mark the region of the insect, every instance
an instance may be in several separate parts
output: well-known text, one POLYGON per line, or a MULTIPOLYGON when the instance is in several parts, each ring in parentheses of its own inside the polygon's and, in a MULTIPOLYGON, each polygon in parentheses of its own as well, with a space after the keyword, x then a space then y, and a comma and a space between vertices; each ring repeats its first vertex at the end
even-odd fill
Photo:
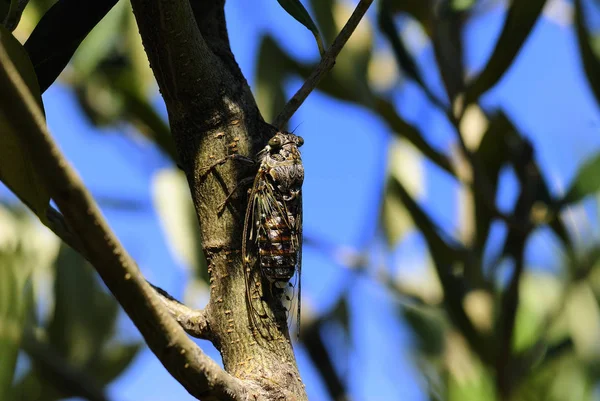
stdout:
MULTIPOLYGON (((290 133, 278 132, 257 155, 259 166, 249 197, 244 224, 242 247, 244 262, 247 299, 251 311, 256 312, 252 302, 255 285, 251 272, 256 262, 260 270, 260 274, 268 279, 273 293, 283 294, 282 287, 289 283, 292 277, 297 273, 297 316, 298 330, 300 316, 302 217, 302 186, 304 178, 304 170, 298 148, 304 143, 303 138, 290 133)), ((255 317, 251 315, 253 322, 255 317)))

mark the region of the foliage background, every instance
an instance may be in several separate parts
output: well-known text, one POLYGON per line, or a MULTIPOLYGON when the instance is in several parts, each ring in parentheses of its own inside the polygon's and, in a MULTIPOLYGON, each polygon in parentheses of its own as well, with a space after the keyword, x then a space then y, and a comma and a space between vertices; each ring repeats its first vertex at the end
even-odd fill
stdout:
MULTIPOLYGON (((340 56, 332 73, 294 116, 289 127, 307 140, 302 154, 307 176, 304 187, 305 231, 302 342, 295 347, 309 399, 495 400, 501 359, 494 351, 501 349, 502 292, 509 288, 515 265, 504 239, 516 232, 497 219, 486 229, 491 212, 468 188, 469 170, 450 120, 437 103, 447 104, 441 71, 456 67, 451 60, 440 68, 430 36, 433 27, 426 11, 434 2, 388 1, 387 15, 392 17, 406 54, 391 45, 379 12, 386 2, 376 3, 340 56), (474 336, 451 321, 453 306, 443 302, 464 290, 460 306, 478 333, 474 336), (454 280, 444 290, 436 273, 441 257, 454 280), (444 155, 458 179, 422 154, 444 155), (485 347, 474 346, 478 335, 485 339, 485 347), (430 246, 440 239, 452 246, 430 246)), ((495 197, 500 211, 521 221, 548 211, 572 187, 575 193, 559 212, 567 232, 562 239, 547 225, 535 229, 524 243, 525 272, 519 283, 520 300, 512 345, 515 400, 600 400, 600 274, 597 266, 599 240, 595 163, 587 176, 576 177, 582 165, 600 150, 598 105, 592 78, 600 72, 594 62, 600 5, 592 0, 583 3, 591 53, 580 52, 573 1, 548 0, 541 16, 501 80, 467 111, 459 127, 468 148, 478 153, 489 179, 498 182, 498 192, 478 188, 488 200, 495 197), (523 136, 534 146, 534 159, 551 196, 536 192, 531 205, 518 209, 527 185, 520 185, 521 165, 532 162, 518 155, 523 136)), ((121 1, 85 40, 59 81, 43 94, 48 126, 95 196, 110 223, 149 279, 190 305, 202 306, 207 298, 206 274, 197 240, 197 227, 186 183, 173 162, 164 107, 155 87, 128 3, 121 1)), ((8 190, 2 190, 0 309, 3 322, 17 322, 17 331, 0 330, 0 354, 13 352, 15 336, 24 327, 18 359, 0 357, 0 393, 11 385, 9 400, 53 400, 68 397, 114 400, 178 400, 192 399, 140 343, 141 339, 88 266, 21 209, 8 190)), ((270 121, 294 92, 319 54, 312 35, 272 0, 251 2, 228 0, 226 10, 233 52, 257 97, 265 118, 270 121)), ((508 3, 498 0, 448 2, 447 22, 460 12, 468 12, 461 33, 465 76, 474 77, 486 64, 504 25, 508 3)), ((352 9, 352 2, 315 0, 306 2, 328 45, 352 9)), ((15 34, 23 43, 50 2, 32 0, 15 34)), ((201 346, 218 361, 218 353, 204 342, 201 346)))

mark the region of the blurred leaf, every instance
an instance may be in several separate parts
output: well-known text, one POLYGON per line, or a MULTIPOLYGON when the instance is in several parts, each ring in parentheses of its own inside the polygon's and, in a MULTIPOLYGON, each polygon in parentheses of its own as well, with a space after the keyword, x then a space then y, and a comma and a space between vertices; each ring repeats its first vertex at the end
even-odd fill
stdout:
MULTIPOLYGON (((31 162, 29 154, 21 144, 19 135, 11 125, 11 116, 8 116, 0 109, 0 130, 2 134, 0 138, 0 179, 26 204, 36 213, 41 220, 45 221, 45 214, 50 198, 49 192, 41 179, 36 172, 34 166, 31 162)), ((43 110, 42 102, 35 74, 26 53, 21 45, 4 27, 0 25, 0 43, 8 54, 31 93, 43 110)), ((14 101, 23 101, 18 98, 14 101)))
POLYGON ((77 81, 85 81, 98 67, 101 62, 107 59, 111 52, 113 52, 116 46, 123 42, 123 37, 122 32, 129 10, 127 6, 127 2, 119 2, 106 13, 106 18, 101 19, 80 44, 72 58, 73 67, 77 77, 77 81))
POLYGON ((397 244, 413 226, 413 222, 401 201, 389 191, 385 191, 381 213, 381 222, 388 245, 391 248, 395 247, 397 244))
POLYGON ((284 10, 295 19, 311 31, 314 36, 318 46, 321 57, 325 52, 323 42, 320 36, 319 30, 313 21, 310 15, 300 1, 301 0, 277 0, 284 10))
POLYGON ((83 40, 96 25, 110 10, 116 4, 118 0, 101 0, 90 2, 84 2, 77 0, 62 0, 55 3, 52 7, 42 18, 30 36, 25 44, 25 48, 30 57, 39 81, 40 89, 42 93, 52 84, 65 67, 83 40))
MULTIPOLYGON (((351 78, 341 73, 337 75, 340 60, 332 72, 319 84, 319 90, 338 99, 355 103, 371 110, 382 118, 394 134, 409 141, 436 165, 453 176, 453 169, 447 156, 433 148, 424 138, 421 132, 414 126, 410 124, 397 113, 394 105, 386 99, 370 93, 364 71, 362 81, 365 85, 348 85, 344 82, 351 78), (360 91, 359 87, 364 87, 360 91)), ((305 78, 312 72, 313 66, 299 63, 295 60, 274 42, 273 55, 279 63, 284 63, 286 69, 305 78)), ((368 67, 368 63, 364 66, 365 72, 368 67)), ((348 61, 348 65, 353 64, 348 61)))
POLYGON ((200 235, 200 230, 193 203, 189 194, 189 189, 185 176, 180 170, 170 169, 164 169, 154 174, 152 187, 153 201, 164 233, 171 252, 177 261, 193 271, 197 277, 201 278, 206 284, 209 280, 206 260, 202 250, 200 235))
POLYGON ((433 148, 424 138, 423 134, 416 127, 405 120, 397 113, 393 104, 382 98, 375 98, 373 104, 370 105, 371 109, 379 115, 388 125, 394 134, 409 141, 411 143, 432 162, 450 175, 454 175, 453 169, 447 156, 433 148))
POLYGON ((104 344, 113 333, 118 307, 116 301, 101 288, 93 270, 81 256, 63 244, 56 263, 55 300, 55 312, 53 318, 48 327, 48 336, 49 342, 53 348, 75 366, 83 366, 96 358, 101 351, 104 344))
POLYGON ((283 86, 285 78, 287 74, 285 61, 278 57, 278 52, 280 52, 273 38, 267 35, 262 38, 260 45, 258 56, 258 64, 256 70, 256 99, 260 110, 266 121, 271 121, 275 118, 286 102, 286 96, 283 86))
MULTIPOLYGON (((363 102, 368 103, 372 97, 372 92, 368 84, 368 70, 373 48, 373 29, 369 19, 363 19, 341 51, 336 60, 335 66, 329 75, 344 83, 344 90, 351 92, 354 98, 359 99, 363 102), (347 82, 352 82, 352 85, 348 85, 347 82)), ((337 27, 343 27, 354 11, 353 7, 344 2, 335 3, 333 16, 337 27)))
POLYGON ((21 18, 24 9, 28 2, 28 0, 0 0, 0 24, 4 23, 4 27, 11 32, 15 30, 21 18), (9 10, 3 10, 3 6, 6 6, 7 3, 9 3, 9 10))
MULTIPOLYGON (((496 400, 496 390, 494 386, 494 382, 492 376, 488 370, 479 364, 474 364, 470 366, 469 371, 465 373, 468 377, 462 377, 455 375, 450 375, 448 386, 448 401, 492 401, 496 400)), ((461 363, 458 361, 449 361, 449 363, 461 363)))
POLYGON ((350 311, 347 298, 347 295, 345 295, 340 297, 334 308, 330 311, 330 318, 340 323, 344 329, 346 333, 350 334, 350 311))
POLYGON ((521 278, 519 289, 519 303, 516 315, 513 338, 512 349, 519 353, 531 347, 540 340, 539 335, 547 336, 549 331, 544 329, 544 327, 555 312, 561 306, 563 286, 560 281, 555 277, 549 274, 525 272, 521 278))
POLYGON ((334 20, 333 11, 336 1, 334 0, 310 0, 310 4, 315 16, 316 21, 325 39, 326 43, 332 43, 337 35, 336 25, 334 20))
POLYGON ((475 171, 475 185, 472 187, 475 192, 475 216, 476 228, 475 245, 476 249, 483 249, 486 243, 492 221, 495 218, 494 213, 490 208, 489 203, 495 204, 500 171, 504 165, 509 163, 510 159, 510 153, 509 142, 511 137, 515 135, 515 129, 504 113, 500 112, 492 117, 487 130, 484 135, 476 152, 476 155, 482 162, 483 171, 475 171), (485 174, 485 180, 490 184, 489 193, 484 189, 479 177, 480 174, 485 174))
POLYGON ((439 69, 451 107, 454 112, 455 101, 459 95, 463 93, 465 88, 464 77, 462 36, 463 25, 465 16, 463 12, 453 9, 450 3, 445 2, 435 21, 432 40, 435 54, 439 69))
POLYGON ((408 14, 418 21, 419 21, 423 28, 431 38, 433 29, 433 18, 434 0, 390 0, 388 2, 390 6, 388 12, 392 13, 403 12, 408 14))
POLYGON ((169 156, 176 165, 179 160, 169 126, 159 115, 149 102, 149 99, 145 98, 141 92, 127 88, 122 88, 122 94, 124 102, 124 114, 138 130, 143 135, 154 142, 165 154, 169 156))
MULTIPOLYGON (((422 157, 408 141, 400 139, 393 141, 389 149, 388 164, 389 176, 388 180, 398 180, 408 183, 409 189, 412 195, 415 196, 421 193, 425 184, 424 181, 424 169, 422 157)), ((393 191, 386 191, 384 197, 381 214, 381 222, 388 245, 393 248, 414 225, 412 220, 401 200, 393 191)))
POLYGON ((579 282, 571 289, 566 303, 567 319, 571 337, 575 346, 576 354, 584 361, 600 360, 600 306, 596 300, 591 286, 586 282, 579 282))
POLYGON ((398 32, 390 10, 390 1, 386 0, 382 0, 380 4, 378 15, 378 25, 383 34, 390 43, 398 64, 406 75, 418 83, 421 87, 425 87, 425 84, 418 69, 398 32))
POLYGON ((580 168, 576 176, 572 181, 570 186, 560 204, 565 205, 571 204, 579 201, 589 195, 596 193, 600 188, 600 152, 590 159, 586 160, 580 168))
POLYGON ((387 191, 391 191, 403 202, 411 216, 416 226, 424 237, 435 265, 436 270, 444 291, 444 303, 452 320, 461 333, 482 359, 487 360, 491 354, 490 348, 486 347, 484 339, 477 331, 463 309, 463 301, 469 285, 462 276, 454 273, 454 267, 464 265, 466 258, 466 251, 457 244, 450 245, 442 238, 441 231, 424 211, 410 195, 402 183, 397 180, 391 180, 387 191))
POLYGON ((415 335, 414 337, 419 351, 428 357, 439 357, 445 349, 445 337, 446 323, 443 315, 439 309, 423 305, 402 305, 401 309, 403 317, 406 322, 411 328, 415 335))
POLYGON ((496 84, 512 64, 514 60, 541 13, 547 0, 512 0, 506 18, 503 28, 492 54, 482 72, 468 85, 466 93, 465 105, 476 102, 481 95, 496 84))
POLYGON ((301 339, 313 364, 316 368, 322 378, 332 400, 346 401, 348 398, 346 387, 340 376, 337 372, 333 363, 332 358, 321 336, 321 327, 326 320, 318 319, 312 322, 309 326, 302 329, 301 339))
POLYGON ((70 363, 60 352, 51 345, 35 337, 32 333, 28 333, 23 342, 23 349, 28 355, 32 363, 32 369, 13 387, 13 399, 28 401, 50 401, 77 396, 93 401, 108 401, 102 385, 89 373, 87 368, 70 363))
POLYGON ((12 2, 12 1, 16 1, 14 0, 0 0, 0 25, 5 20, 6 14, 7 16, 12 2))
POLYGON ((101 384, 106 385, 114 380, 125 371, 125 370, 131 363, 135 357, 142 348, 142 344, 137 343, 135 344, 112 344, 105 349, 99 359, 93 360, 89 370, 91 371, 101 384))
POLYGON ((440 234, 440 230, 425 212, 417 203, 398 179, 394 177, 389 183, 388 190, 395 196, 402 201, 418 229, 422 233, 425 238, 433 258, 437 266, 439 276, 444 276, 448 275, 450 271, 450 267, 453 263, 458 262, 462 259, 462 255, 461 251, 447 244, 440 234), (444 268, 448 268, 448 271, 443 271, 444 268))
POLYGON ((25 322, 30 306, 31 288, 28 284, 33 266, 19 248, 13 252, 0 251, 0 399, 5 400, 10 399, 10 389, 14 374, 25 322))
POLYGON ((578 44, 580 53, 587 79, 598 104, 600 104, 600 61, 594 51, 591 41, 591 36, 585 22, 583 6, 581 0, 575 0, 575 20, 578 44))

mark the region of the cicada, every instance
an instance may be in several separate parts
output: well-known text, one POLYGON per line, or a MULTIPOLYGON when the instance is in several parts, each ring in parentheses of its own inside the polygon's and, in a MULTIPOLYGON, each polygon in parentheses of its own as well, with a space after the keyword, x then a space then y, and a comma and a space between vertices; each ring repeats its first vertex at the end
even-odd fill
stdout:
POLYGON ((279 132, 269 140, 266 147, 258 153, 257 160, 259 167, 249 194, 249 199, 245 216, 242 246, 242 251, 244 262, 246 291, 251 313, 255 312, 251 296, 255 291, 252 272, 253 268, 258 267, 261 275, 268 279, 272 291, 287 285, 296 273, 296 284, 293 289, 297 292, 297 317, 298 329, 300 316, 302 221, 302 186, 304 178, 304 170, 299 149, 304 143, 303 138, 290 133, 279 132))

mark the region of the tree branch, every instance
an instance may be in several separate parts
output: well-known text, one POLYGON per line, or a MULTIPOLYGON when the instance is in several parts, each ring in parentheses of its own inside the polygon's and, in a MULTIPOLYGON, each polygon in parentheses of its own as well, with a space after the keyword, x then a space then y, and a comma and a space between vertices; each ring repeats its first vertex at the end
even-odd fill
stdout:
POLYGON ((163 304, 183 329, 190 335, 197 338, 210 340, 210 327, 209 329, 207 314, 205 310, 193 310, 177 300, 165 291, 162 289, 149 283, 152 286, 159 296, 163 304))
POLYGON ((360 0, 360 1, 353 13, 317 66, 302 86, 288 102, 272 124, 281 129, 298 109, 306 99, 311 92, 315 89, 325 74, 333 68, 336 59, 342 49, 367 11, 373 0, 360 0))
MULTIPOLYGON (((155 291, 171 315, 187 333, 195 337, 210 340, 210 332, 207 315, 205 310, 194 310, 181 303, 164 290, 148 282, 148 283, 155 291)), ((89 261, 92 262, 86 255, 84 250, 78 238, 70 231, 68 226, 60 212, 49 206, 46 216, 48 221, 45 225, 74 250, 80 254, 89 261)))
POLYGON ((38 172, 49 189, 52 197, 63 213, 68 226, 79 238, 82 249, 115 297, 140 331, 151 349, 171 374, 196 398, 212 399, 241 400, 245 391, 240 381, 227 374, 194 343, 188 338, 144 279, 134 262, 111 231, 98 208, 79 177, 69 165, 52 139, 45 125, 44 117, 4 49, 0 47, 0 108, 8 115, 14 116, 8 121, 21 136, 21 145, 27 148, 38 172))

